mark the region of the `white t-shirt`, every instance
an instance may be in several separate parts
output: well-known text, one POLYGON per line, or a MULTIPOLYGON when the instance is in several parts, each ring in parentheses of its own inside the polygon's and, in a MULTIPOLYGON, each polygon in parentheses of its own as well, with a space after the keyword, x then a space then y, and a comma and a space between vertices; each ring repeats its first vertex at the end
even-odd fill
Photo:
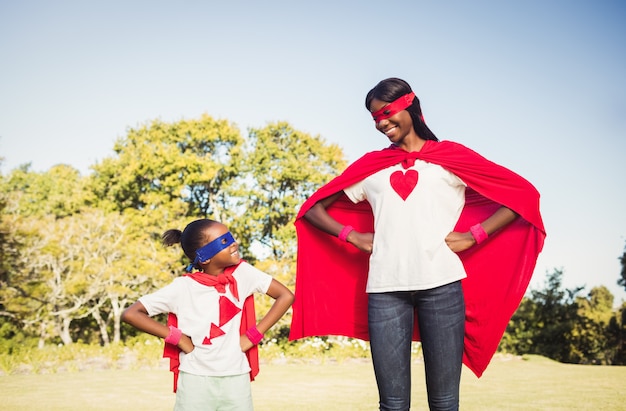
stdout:
POLYGON ((185 334, 190 336, 196 348, 189 354, 180 353, 180 370, 192 374, 206 376, 227 376, 244 374, 250 372, 249 364, 240 346, 240 337, 241 311, 228 320, 225 324, 220 325, 220 297, 225 297, 229 301, 223 301, 223 313, 232 309, 231 303, 241 309, 246 297, 254 293, 266 293, 272 280, 271 276, 257 269, 243 261, 232 274, 237 282, 239 301, 234 298, 227 284, 225 293, 221 294, 213 287, 203 285, 188 277, 177 277, 173 282, 151 294, 142 297, 138 300, 144 305, 149 315, 153 316, 162 313, 175 313, 178 320, 178 327, 185 334), (215 334, 226 333, 211 338, 211 329, 215 334), (219 327, 220 332, 214 328, 219 327))
POLYGON ((461 179, 438 165, 417 160, 414 165, 406 170, 399 164, 379 171, 344 190, 347 196, 355 203, 365 200, 369 202, 373 211, 375 232, 366 289, 367 293, 429 289, 456 281, 466 277, 462 263, 456 253, 450 250, 445 241, 447 234, 452 231, 464 206, 465 184, 461 179), (404 201, 394 189, 390 181, 392 173, 404 173, 409 170, 416 170, 418 174, 417 184, 404 201))

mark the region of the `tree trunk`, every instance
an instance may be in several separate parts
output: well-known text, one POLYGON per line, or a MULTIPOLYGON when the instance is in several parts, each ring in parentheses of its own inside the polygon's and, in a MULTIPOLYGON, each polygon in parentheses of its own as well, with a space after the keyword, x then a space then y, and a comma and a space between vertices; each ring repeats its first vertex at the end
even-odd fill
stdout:
POLYGON ((109 345, 110 341, 106 323, 100 314, 99 309, 95 308, 92 313, 93 318, 95 319, 98 325, 102 341, 105 346, 109 345))
POLYGON ((71 337, 70 331, 70 327, 72 320, 71 318, 65 317, 63 319, 62 317, 62 322, 60 325, 59 335, 64 345, 69 345, 73 344, 73 341, 71 337))

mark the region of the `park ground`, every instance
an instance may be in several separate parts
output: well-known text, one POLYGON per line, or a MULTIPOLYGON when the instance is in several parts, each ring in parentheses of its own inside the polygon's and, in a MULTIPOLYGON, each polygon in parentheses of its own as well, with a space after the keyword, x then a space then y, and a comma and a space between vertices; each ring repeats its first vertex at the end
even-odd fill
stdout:
MULTIPOLYGON (((626 410, 626 402, 623 389, 626 378, 626 366, 595 366, 562 364, 537 356, 518 357, 510 356, 496 356, 482 377, 477 379, 466 367, 463 371, 461 390, 461 409, 467 411, 539 410, 543 411, 572 410, 626 410)), ((82 410, 107 411, 120 410, 147 411, 172 410, 175 398, 172 389, 172 377, 164 361, 155 369, 110 369, 79 371, 64 371, 46 374, 17 374, 0 376, 0 392, 4 393, 0 406, 0 410, 28 410, 67 411, 82 410)), ((365 411, 377 409, 377 391, 370 361, 366 359, 348 359, 344 361, 310 361, 285 359, 262 362, 260 374, 252 384, 255 411, 336 411, 365 411)), ((412 410, 427 410, 422 363, 416 360, 413 369, 412 410)))

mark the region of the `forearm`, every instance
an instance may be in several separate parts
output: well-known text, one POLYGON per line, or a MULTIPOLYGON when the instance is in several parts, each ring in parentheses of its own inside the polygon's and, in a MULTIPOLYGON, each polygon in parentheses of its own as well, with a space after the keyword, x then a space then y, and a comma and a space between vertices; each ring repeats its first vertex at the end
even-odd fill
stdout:
POLYGON ((161 338, 166 338, 169 334, 169 327, 151 318, 146 311, 144 306, 140 302, 136 302, 124 311, 122 315, 122 320, 139 330, 161 338))
POLYGON ((337 236, 344 226, 327 213, 326 208, 331 204, 339 197, 341 193, 337 193, 318 202, 305 213, 304 218, 315 227, 333 236, 337 236))
POLYGON ((278 322, 287 311, 291 305, 294 299, 289 299, 285 297, 279 297, 261 320, 257 323, 257 328, 259 332, 263 333, 267 332, 270 328, 278 322))
POLYGON ((482 227, 488 235, 490 235, 514 221, 518 216, 514 211, 506 207, 502 206, 493 214, 488 218, 481 223, 482 227))
POLYGON ((338 237, 342 240, 350 243, 362 251, 371 253, 373 245, 373 233, 361 233, 342 223, 337 221, 327 213, 326 208, 339 197, 342 193, 340 192, 321 200, 305 213, 304 218, 317 228, 333 236, 338 237), (339 235, 346 227, 342 237, 339 235))
POLYGON ((484 221, 475 225, 467 232, 452 232, 447 235, 445 240, 450 249, 455 252, 461 252, 486 239, 498 230, 509 224, 517 218, 517 214, 507 207, 502 206, 497 211, 484 221), (484 233, 480 232, 484 229, 484 233))
POLYGON ((258 322, 257 327, 260 333, 264 333, 270 329, 286 312, 292 304, 294 300, 294 295, 290 290, 281 283, 273 279, 266 294, 275 299, 274 303, 262 319, 258 322))
MULTIPOLYGON (((160 338, 167 339, 171 332, 170 327, 159 322, 153 319, 148 315, 147 311, 141 302, 136 302, 125 310, 121 317, 123 321, 131 325, 139 330, 160 338)), ((190 337, 184 334, 182 334, 176 343, 172 342, 170 343, 177 345, 183 352, 188 353, 194 349, 193 343, 190 337)), ((171 334, 174 336, 177 334, 171 334)))

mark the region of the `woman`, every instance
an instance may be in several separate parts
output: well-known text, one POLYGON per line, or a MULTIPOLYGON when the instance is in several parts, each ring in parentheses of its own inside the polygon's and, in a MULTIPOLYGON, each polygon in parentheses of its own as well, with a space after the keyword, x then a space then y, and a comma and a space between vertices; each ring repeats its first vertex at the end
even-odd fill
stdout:
POLYGON ((495 350, 508 321, 524 294, 545 235, 538 206, 539 195, 532 185, 516 174, 485 159, 467 148, 453 142, 439 142, 424 122, 419 101, 405 81, 391 77, 382 81, 367 94, 366 107, 372 114, 376 127, 392 142, 389 148, 364 155, 339 176, 316 192, 303 206, 296 221, 299 242, 298 269, 291 339, 313 335, 336 334, 369 339, 380 398, 380 410, 408 410, 410 406, 410 360, 412 339, 420 339, 423 349, 429 405, 432 410, 458 410, 461 367, 463 361, 478 375, 482 374, 495 350), (331 286, 319 279, 319 272, 327 272, 333 280, 331 286), (338 238, 330 243, 328 234, 338 238))

